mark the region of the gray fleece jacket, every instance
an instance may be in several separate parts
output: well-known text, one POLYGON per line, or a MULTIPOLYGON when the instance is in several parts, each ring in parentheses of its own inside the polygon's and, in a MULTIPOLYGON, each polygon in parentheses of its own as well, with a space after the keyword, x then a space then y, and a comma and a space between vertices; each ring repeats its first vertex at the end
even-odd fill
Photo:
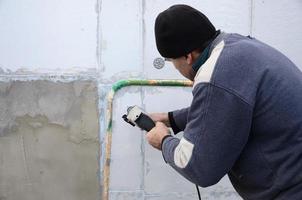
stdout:
POLYGON ((210 55, 206 62, 201 66, 195 77, 193 89, 193 99, 190 107, 168 113, 174 133, 185 131, 181 140, 174 137, 166 137, 162 143, 162 151, 165 161, 186 178, 202 187, 206 187, 217 183, 223 176, 227 174, 238 193, 245 199, 288 199, 293 200, 302 198, 302 73, 287 57, 271 47, 255 39, 235 34, 226 34, 222 33, 213 41, 210 51, 210 55))

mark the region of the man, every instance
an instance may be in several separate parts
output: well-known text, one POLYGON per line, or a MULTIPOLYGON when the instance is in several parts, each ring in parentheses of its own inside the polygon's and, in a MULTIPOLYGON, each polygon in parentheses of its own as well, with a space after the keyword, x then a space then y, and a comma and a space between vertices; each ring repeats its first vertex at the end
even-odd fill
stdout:
POLYGON ((228 34, 216 30, 207 17, 197 10, 186 5, 175 5, 159 14, 155 23, 155 31, 156 43, 159 53, 174 64, 175 68, 185 77, 194 81, 193 92, 193 99, 190 107, 168 113, 155 113, 151 114, 152 119, 157 122, 155 127, 146 135, 148 142, 154 147, 161 150, 165 161, 186 178, 199 186, 206 187, 215 184, 227 173, 235 189, 245 199, 286 199, 291 200, 302 199, 302 73, 289 59, 273 48, 255 39, 237 34, 228 34), (184 130, 184 135, 180 140, 170 135, 169 125, 175 134, 184 130))

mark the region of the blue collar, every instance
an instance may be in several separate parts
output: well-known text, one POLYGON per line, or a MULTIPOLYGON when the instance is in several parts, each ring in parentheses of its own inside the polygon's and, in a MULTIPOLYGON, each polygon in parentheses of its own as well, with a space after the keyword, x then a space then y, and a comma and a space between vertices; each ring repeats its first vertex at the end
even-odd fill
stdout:
POLYGON ((211 45, 208 45, 199 56, 195 62, 196 63, 193 63, 192 67, 195 72, 197 72, 201 66, 205 63, 209 56, 209 52, 210 48, 211 45))

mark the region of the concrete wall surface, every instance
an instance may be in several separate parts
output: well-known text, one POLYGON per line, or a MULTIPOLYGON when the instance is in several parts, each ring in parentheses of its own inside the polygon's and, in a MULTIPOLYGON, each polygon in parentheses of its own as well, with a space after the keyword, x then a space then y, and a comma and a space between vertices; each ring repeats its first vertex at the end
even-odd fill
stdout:
MULTIPOLYGON (((245 35, 251 35, 273 46, 289 57, 302 70, 302 59, 299 54, 302 49, 302 0, 241 0, 155 0, 151 1, 143 0, 54 0, 50 1, 28 0, 0 0, 0 187, 0 200, 47 200, 54 199, 63 200, 80 199, 91 200, 100 199, 104 161, 105 139, 107 124, 107 94, 115 82, 122 79, 184 79, 168 61, 161 70, 153 68, 153 61, 160 56, 156 49, 154 37, 154 20, 158 13, 174 4, 188 4, 204 12, 218 29, 227 32, 235 32, 245 35)), ((197 199, 195 186, 177 174, 174 170, 164 163, 160 152, 152 148, 146 141, 143 132, 123 122, 121 116, 130 105, 139 105, 148 112, 164 112, 190 105, 192 97, 191 88, 151 87, 135 87, 124 88, 115 95, 113 105, 112 150, 109 192, 111 200, 142 200, 197 199)), ((208 188, 201 188, 202 199, 240 199, 225 176, 218 184, 208 188)))
POLYGON ((1 82, 0 87, 0 195, 0 200, 13 200, 72 199, 76 200, 91 199, 97 199, 99 189, 98 178, 98 165, 99 147, 98 134, 97 91, 95 82, 88 81, 84 82, 58 83, 46 81, 13 81, 8 83, 1 82))

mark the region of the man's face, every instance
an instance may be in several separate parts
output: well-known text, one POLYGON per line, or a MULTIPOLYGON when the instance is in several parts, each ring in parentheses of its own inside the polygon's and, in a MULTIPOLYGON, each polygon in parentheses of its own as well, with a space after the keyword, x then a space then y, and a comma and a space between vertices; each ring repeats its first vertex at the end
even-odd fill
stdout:
POLYGON ((191 65, 189 65, 187 58, 184 56, 177 58, 169 58, 165 60, 167 61, 171 61, 176 69, 185 77, 193 81, 195 74, 193 70, 191 65))

